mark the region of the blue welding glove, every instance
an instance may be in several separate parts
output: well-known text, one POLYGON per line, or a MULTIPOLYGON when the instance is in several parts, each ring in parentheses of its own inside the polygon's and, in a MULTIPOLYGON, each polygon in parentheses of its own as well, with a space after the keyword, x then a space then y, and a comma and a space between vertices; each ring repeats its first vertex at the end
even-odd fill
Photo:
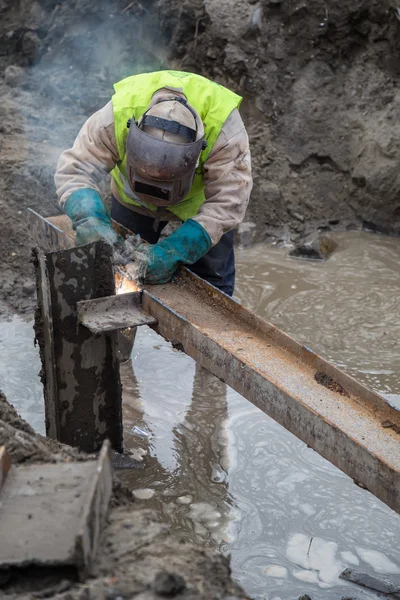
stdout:
POLYGON ((86 188, 77 190, 70 195, 65 204, 64 210, 71 220, 73 224, 73 229, 76 230, 76 245, 79 246, 100 240, 104 240, 112 246, 123 239, 114 231, 109 214, 99 195, 94 189, 86 188))
POLYGON ((189 265, 194 264, 209 251, 212 245, 210 237, 204 228, 196 221, 190 219, 185 222, 174 232, 168 237, 153 245, 142 244, 137 250, 144 255, 143 260, 144 273, 143 282, 151 284, 160 284, 169 282, 180 264, 189 265))

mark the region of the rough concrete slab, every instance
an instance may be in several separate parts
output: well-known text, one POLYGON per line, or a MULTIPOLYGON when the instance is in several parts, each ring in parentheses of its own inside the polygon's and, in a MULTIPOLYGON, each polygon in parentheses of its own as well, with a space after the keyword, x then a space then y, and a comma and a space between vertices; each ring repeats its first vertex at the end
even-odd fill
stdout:
POLYGON ((147 324, 148 325, 154 324, 158 321, 153 317, 149 315, 142 309, 141 302, 141 292, 132 292, 114 296, 89 300, 84 300, 77 303, 78 318, 81 324, 88 328, 93 333, 101 333, 105 332, 125 329, 128 327, 135 327, 147 324))
POLYGON ((99 537, 107 512, 112 490, 112 473, 109 455, 109 443, 105 442, 97 461, 75 462, 14 467, 9 473, 0 495, 0 540, 7 540, 6 544, 0 544, 0 568, 15 567, 25 567, 30 565, 47 566, 71 565, 89 571, 97 551, 99 537))

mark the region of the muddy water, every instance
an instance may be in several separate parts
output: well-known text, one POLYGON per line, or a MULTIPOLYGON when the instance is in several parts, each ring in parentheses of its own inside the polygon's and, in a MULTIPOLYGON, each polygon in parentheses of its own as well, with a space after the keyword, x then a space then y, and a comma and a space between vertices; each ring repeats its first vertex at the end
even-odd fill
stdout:
POLYGON ((400 240, 377 235, 355 232, 335 235, 340 247, 325 264, 297 259, 288 260, 282 249, 268 248, 267 254, 262 246, 257 246, 239 253, 239 285, 237 291, 238 299, 259 314, 344 369, 367 385, 395 402, 400 402, 400 240))
MULTIPOLYGON (((139 502, 154 509, 186 539, 200 539, 231 555, 232 572, 253 598, 269 600, 295 600, 306 592, 312 599, 375 598, 374 594, 339 582, 338 575, 346 566, 354 566, 371 574, 387 574, 393 579, 400 577, 400 519, 374 497, 354 485, 352 481, 254 407, 148 329, 140 329, 131 362, 122 365, 126 446, 139 460, 145 455, 146 468, 119 473, 132 489, 139 502)), ((398 267, 400 240, 351 233, 339 237, 340 248, 327 264, 315 264, 286 258, 286 250, 264 246, 238 251, 238 299, 397 403, 400 393, 399 364, 399 332, 400 273, 398 267)), ((40 386, 36 376, 39 361, 31 343, 31 325, 16 318, 0 325, 0 385, 27 419, 41 430, 43 413, 40 386)))

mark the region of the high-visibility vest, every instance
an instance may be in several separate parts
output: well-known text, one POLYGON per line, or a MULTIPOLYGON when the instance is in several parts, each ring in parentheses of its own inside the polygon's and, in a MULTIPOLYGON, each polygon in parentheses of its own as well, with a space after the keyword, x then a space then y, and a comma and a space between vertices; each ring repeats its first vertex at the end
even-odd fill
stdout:
POLYGON ((242 98, 228 89, 201 76, 195 74, 177 71, 160 71, 132 76, 114 84, 115 93, 112 98, 114 117, 115 134, 120 160, 111 173, 121 199, 128 204, 145 206, 149 210, 156 211, 156 207, 142 201, 136 202, 134 193, 127 186, 128 179, 126 165, 126 141, 129 130, 126 123, 133 117, 137 121, 146 111, 155 92, 165 87, 178 88, 182 90, 188 101, 198 112, 203 122, 207 147, 201 152, 192 187, 184 200, 177 204, 166 208, 183 221, 195 216, 205 200, 203 173, 203 165, 210 154, 224 123, 233 110, 240 106, 242 98))

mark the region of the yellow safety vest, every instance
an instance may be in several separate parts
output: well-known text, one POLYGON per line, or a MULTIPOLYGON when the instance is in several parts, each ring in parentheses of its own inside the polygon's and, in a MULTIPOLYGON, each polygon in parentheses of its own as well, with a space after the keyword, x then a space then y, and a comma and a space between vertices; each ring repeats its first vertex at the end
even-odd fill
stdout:
MULTIPOLYGON (((230 90, 201 76, 195 74, 177 71, 161 71, 131 76, 114 85, 115 93, 112 98, 114 117, 115 134, 120 160, 111 173, 121 198, 126 203, 139 206, 126 186, 128 182, 126 164, 126 141, 129 130, 126 123, 133 117, 137 121, 146 111, 155 92, 165 87, 178 88, 182 90, 188 101, 198 112, 204 124, 205 135, 208 145, 201 153, 193 184, 186 198, 178 204, 172 206, 167 209, 183 221, 195 216, 205 200, 203 174, 203 165, 210 154, 224 123, 233 110, 240 106, 242 98, 230 90)), ((153 205, 141 203, 147 208, 155 212, 157 208, 153 205)))

